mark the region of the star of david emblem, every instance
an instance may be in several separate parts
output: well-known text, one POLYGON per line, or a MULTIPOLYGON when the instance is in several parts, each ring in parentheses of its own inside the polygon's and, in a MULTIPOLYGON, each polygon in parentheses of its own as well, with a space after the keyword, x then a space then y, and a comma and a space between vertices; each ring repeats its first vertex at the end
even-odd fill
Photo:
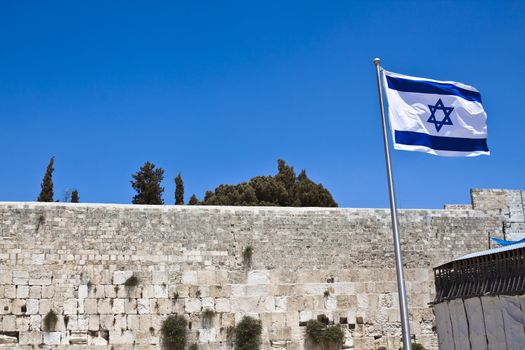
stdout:
POLYGON ((439 99, 435 105, 428 105, 430 110, 431 114, 427 122, 434 124, 437 132, 439 132, 444 125, 453 125, 450 115, 454 108, 455 107, 445 107, 441 99, 439 99), (436 119, 436 110, 443 110, 444 118, 440 121, 436 119))

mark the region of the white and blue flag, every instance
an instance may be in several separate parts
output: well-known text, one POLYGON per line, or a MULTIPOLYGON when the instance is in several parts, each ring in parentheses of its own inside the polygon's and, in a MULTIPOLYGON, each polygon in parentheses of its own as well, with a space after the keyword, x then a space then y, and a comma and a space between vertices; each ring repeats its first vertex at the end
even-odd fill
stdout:
POLYGON ((490 154, 487 144, 487 137, 486 114, 483 108, 480 92, 473 87, 461 83, 449 81, 440 81, 397 74, 383 70, 384 76, 384 84, 389 107, 389 117, 392 130, 395 149, 413 151, 418 151, 443 156, 473 156, 490 154))

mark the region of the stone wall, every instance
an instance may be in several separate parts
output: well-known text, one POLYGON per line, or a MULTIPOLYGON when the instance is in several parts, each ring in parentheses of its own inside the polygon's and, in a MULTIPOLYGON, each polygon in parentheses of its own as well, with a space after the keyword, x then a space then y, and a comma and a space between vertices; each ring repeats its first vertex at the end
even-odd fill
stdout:
MULTIPOLYGON (((44 345, 50 348, 107 349, 160 349, 162 342, 160 330, 164 318, 175 313, 184 315, 191 326, 188 345, 196 342, 199 350, 231 349, 231 329, 246 314, 262 321, 262 349, 305 349, 305 321, 323 315, 345 330, 344 349, 398 349, 400 344, 400 325, 389 210, 375 209, 161 206, 50 203, 0 203, 0 344, 0 348, 29 349, 44 345), (57 313, 58 321, 52 329, 45 330, 43 319, 50 309, 57 313), (138 277, 138 286, 125 286, 130 276, 138 277), (247 247, 253 247, 251 260, 243 255, 247 247)), ((472 190, 472 205, 451 205, 442 210, 402 210, 399 214, 410 307, 412 334, 429 349, 437 349, 433 312, 428 303, 433 300, 433 267, 467 252, 488 249, 488 236, 507 237, 524 232, 523 191, 487 190, 472 190)))

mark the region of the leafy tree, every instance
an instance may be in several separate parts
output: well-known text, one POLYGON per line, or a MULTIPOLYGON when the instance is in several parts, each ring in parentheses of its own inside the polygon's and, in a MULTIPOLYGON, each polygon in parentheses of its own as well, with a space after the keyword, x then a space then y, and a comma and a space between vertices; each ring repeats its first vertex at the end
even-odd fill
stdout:
POLYGON ((182 178, 180 173, 176 176, 175 181, 176 186, 175 195, 175 204, 178 205, 183 205, 184 203, 184 186, 182 178))
POLYGON ((320 184, 315 183, 307 177, 305 170, 303 170, 297 178, 298 180, 296 187, 296 200, 299 204, 299 206, 304 207, 320 206, 321 207, 337 207, 337 203, 333 199, 330 193, 320 184))
POLYGON ((190 198, 189 202, 187 203, 190 205, 196 205, 200 204, 199 200, 198 199, 194 193, 190 198))
POLYGON ((329 191, 321 185, 310 180, 304 170, 297 177, 293 168, 289 166, 282 160, 278 160, 278 173, 274 176, 257 176, 248 181, 235 185, 220 185, 213 191, 207 191, 202 204, 207 205, 276 206, 317 207, 338 207, 329 191))
POLYGON ((151 204, 158 205, 163 204, 162 194, 165 189, 160 185, 164 177, 164 170, 161 168, 155 168, 154 163, 146 162, 140 169, 138 172, 132 175, 133 180, 131 180, 132 187, 136 190, 137 194, 133 197, 132 204, 151 204))
POLYGON ((279 158, 278 163, 278 173, 275 177, 276 180, 283 185, 287 192, 287 196, 285 201, 286 202, 280 205, 287 206, 300 206, 299 203, 296 203, 295 198, 296 181, 297 181, 294 169, 291 167, 285 164, 285 161, 279 158))
POLYGON ((79 199, 78 190, 74 190, 71 195, 71 203, 79 203, 79 199))
POLYGON ((38 197, 37 202, 53 202, 53 184, 52 175, 54 171, 53 164, 54 166, 54 161, 55 157, 53 156, 50 160, 47 167, 46 171, 41 184, 41 191, 38 197))

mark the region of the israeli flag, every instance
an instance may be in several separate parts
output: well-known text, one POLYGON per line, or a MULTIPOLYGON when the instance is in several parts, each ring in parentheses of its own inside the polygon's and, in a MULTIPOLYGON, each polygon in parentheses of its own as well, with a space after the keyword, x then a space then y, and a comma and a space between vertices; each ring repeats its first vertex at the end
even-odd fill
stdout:
POLYGON ((480 92, 473 87, 461 83, 450 81, 440 81, 397 74, 383 70, 383 77, 389 108, 389 117, 393 135, 394 148, 399 150, 418 151, 441 156, 474 156, 490 154, 487 144, 487 137, 486 114, 483 108, 480 92))

